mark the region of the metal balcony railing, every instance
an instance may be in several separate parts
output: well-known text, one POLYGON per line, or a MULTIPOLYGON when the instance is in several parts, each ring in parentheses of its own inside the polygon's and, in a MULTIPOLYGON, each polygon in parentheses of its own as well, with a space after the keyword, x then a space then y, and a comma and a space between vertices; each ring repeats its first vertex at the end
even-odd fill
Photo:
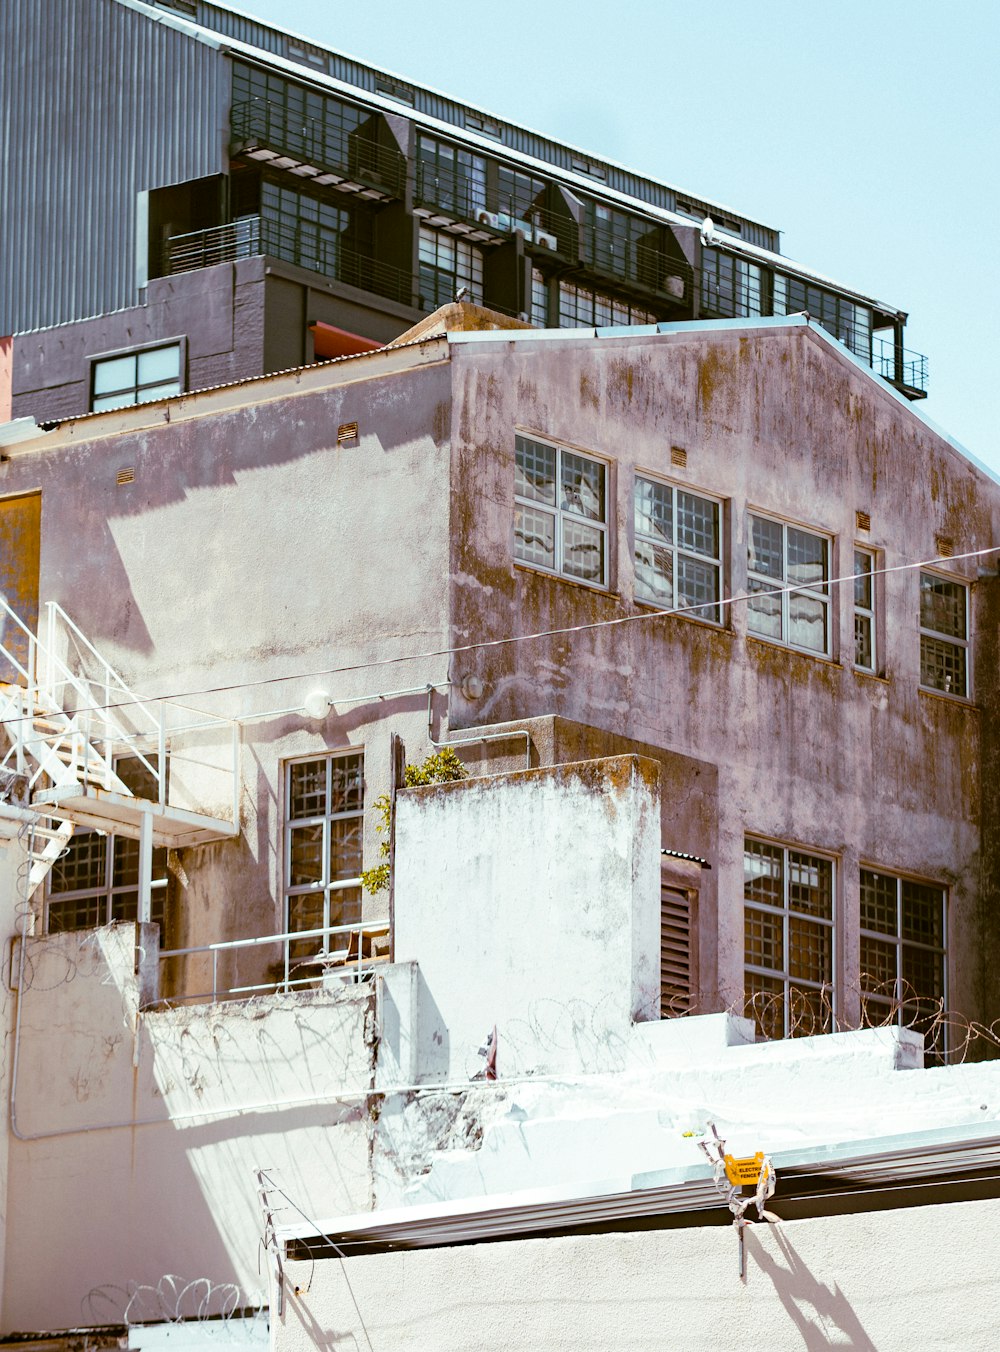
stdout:
POLYGON ((614 282, 669 297, 680 304, 690 304, 693 296, 694 271, 687 260, 673 256, 658 244, 642 238, 628 238, 610 229, 585 225, 580 228, 580 258, 588 270, 614 282))
POLYGON ((872 365, 875 372, 891 383, 904 386, 908 389, 926 393, 928 382, 928 362, 926 356, 907 349, 900 349, 901 361, 898 373, 896 362, 896 349, 893 342, 875 337, 872 341, 872 365))
POLYGON ((557 253, 565 257, 574 257, 577 226, 568 216, 556 214, 510 195, 498 198, 495 193, 487 194, 485 184, 464 173, 449 171, 438 166, 417 162, 413 204, 418 215, 444 218, 477 226, 484 234, 497 236, 496 243, 520 230, 529 248, 557 253))
POLYGON ((405 189, 406 162, 402 152, 382 144, 353 125, 336 117, 306 118, 284 104, 258 98, 233 105, 231 116, 232 140, 244 154, 274 162, 280 167, 315 170, 309 177, 336 184, 355 180, 379 190, 379 194, 387 198, 401 198, 405 189))
POLYGON ((412 286, 410 273, 350 249, 339 234, 325 231, 313 222, 303 221, 295 225, 254 215, 226 225, 172 237, 166 242, 161 263, 162 275, 173 275, 247 257, 267 255, 407 305, 412 304, 412 286))

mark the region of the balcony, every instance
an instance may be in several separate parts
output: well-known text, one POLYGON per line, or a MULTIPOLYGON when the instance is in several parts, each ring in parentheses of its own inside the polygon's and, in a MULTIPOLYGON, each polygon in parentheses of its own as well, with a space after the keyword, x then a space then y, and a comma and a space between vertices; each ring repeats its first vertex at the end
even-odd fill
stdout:
POLYGON ((412 285, 409 273, 352 250, 342 242, 342 237, 303 223, 298 230, 259 216, 243 218, 230 224, 171 237, 166 241, 161 262, 161 276, 174 275, 244 258, 267 255, 338 281, 407 305, 412 305, 412 285))
POLYGON ((893 341, 873 337, 871 363, 873 370, 912 401, 927 397, 928 373, 927 356, 895 345, 893 341))
POLYGON ((678 306, 688 308, 692 305, 694 290, 694 270, 687 260, 671 255, 659 244, 644 238, 628 238, 610 230, 586 225, 580 228, 580 257, 588 273, 599 276, 619 287, 624 286, 647 295, 651 293, 667 298, 678 306))
POLYGON ((407 162, 401 152, 384 145, 350 124, 327 118, 308 119, 296 115, 284 105, 260 99, 233 105, 231 123, 234 152, 314 183, 371 200, 386 201, 404 196, 407 162))
POLYGON ((518 231, 523 234, 527 249, 540 254, 553 253, 568 257, 574 256, 573 237, 576 227, 568 215, 559 215, 531 204, 511 198, 495 201, 496 210, 487 206, 487 194, 483 183, 464 174, 447 172, 436 166, 417 162, 414 195, 414 214, 430 226, 486 245, 500 245, 518 231))

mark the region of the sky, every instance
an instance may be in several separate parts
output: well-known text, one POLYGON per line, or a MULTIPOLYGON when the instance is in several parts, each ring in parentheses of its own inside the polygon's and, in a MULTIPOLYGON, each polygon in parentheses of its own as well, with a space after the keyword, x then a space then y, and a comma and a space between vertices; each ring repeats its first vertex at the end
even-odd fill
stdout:
POLYGON ((993 385, 1000 313, 1000 252, 992 237, 1000 228, 1000 0, 659 0, 622 0, 616 5, 586 1, 505 0, 495 3, 303 0, 220 0, 227 5, 502 117, 717 202, 782 230, 782 253, 908 313, 905 345, 929 357, 929 395, 921 410, 973 455, 1000 474, 1000 440, 993 385))

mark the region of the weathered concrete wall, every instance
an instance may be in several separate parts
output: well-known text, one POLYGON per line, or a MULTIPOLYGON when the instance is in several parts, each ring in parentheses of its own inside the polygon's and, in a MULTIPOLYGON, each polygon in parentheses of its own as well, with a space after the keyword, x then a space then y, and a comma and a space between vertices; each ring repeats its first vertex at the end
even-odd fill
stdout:
POLYGON ((418 962, 418 1080, 466 1080, 484 1067, 477 1051, 494 1025, 498 1028, 500 1065, 506 1073, 592 1070, 622 1064, 632 1022, 659 1017, 659 816, 656 765, 633 756, 597 761, 410 790, 398 796, 396 828, 395 953, 399 963, 418 962))
POLYGON ((412 1352, 448 1347, 456 1352, 492 1352, 499 1347, 629 1350, 789 1349, 842 1347, 904 1352, 913 1347, 988 1352, 996 1345, 994 1252, 1000 1240, 1000 1203, 988 1201, 753 1226, 747 1233, 747 1281, 738 1277, 736 1240, 730 1226, 517 1241, 349 1258, 343 1267, 335 1261, 287 1264, 285 1316, 271 1319, 278 1352, 297 1352, 345 1341, 412 1352))
MULTIPOLYGON (((920 691, 918 575, 912 564, 935 557, 937 535, 951 539, 956 556, 1000 540, 1000 495, 995 485, 883 388, 811 330, 792 327, 757 332, 693 331, 647 337, 455 344, 454 348, 452 630, 456 643, 541 632, 634 615, 630 624, 461 654, 454 676, 479 675, 483 698, 465 701, 456 683, 450 712, 453 729, 552 714, 718 766, 718 841, 689 839, 680 848, 710 857, 719 898, 717 945, 722 998, 740 999, 743 960, 742 857, 745 832, 832 853, 839 865, 837 980, 846 1017, 857 1017, 858 873, 861 862, 939 880, 950 888, 949 1004, 968 1015, 996 1015, 998 996, 975 979, 984 938, 977 910, 980 835, 980 715, 976 705, 920 691), (636 469, 724 500, 725 592, 738 597, 747 591, 747 508, 833 535, 832 575, 852 575, 854 541, 885 551, 883 672, 876 677, 853 671, 852 592, 834 587, 832 659, 813 657, 747 635, 745 607, 734 603, 724 629, 653 611, 634 600, 632 490, 636 469), (606 593, 513 564, 514 431, 518 429, 609 459, 611 589, 606 593), (857 510, 870 513, 870 531, 857 532, 857 510), (686 451, 686 467, 673 464, 672 446, 686 451)), ((973 584, 973 624, 980 613, 977 561, 956 559, 949 568, 973 584)), ((982 666, 974 675, 976 698, 988 697, 996 673, 982 666)))
POLYGON ((8 1061, 16 1039, 18 1059, 9 1165, 8 1249, 2 1308, 2 1330, 117 1322, 133 1285, 156 1287, 167 1274, 207 1283, 191 1293, 195 1304, 213 1287, 235 1283, 247 1305, 259 1298, 258 1240, 263 1225, 254 1170, 265 1167, 273 1183, 307 1211, 360 1210, 369 1205, 367 1089, 373 1076, 374 1013, 372 988, 355 986, 265 1000, 140 1014, 134 972, 135 928, 119 924, 99 930, 28 940, 18 1019, 12 1019, 8 1061))

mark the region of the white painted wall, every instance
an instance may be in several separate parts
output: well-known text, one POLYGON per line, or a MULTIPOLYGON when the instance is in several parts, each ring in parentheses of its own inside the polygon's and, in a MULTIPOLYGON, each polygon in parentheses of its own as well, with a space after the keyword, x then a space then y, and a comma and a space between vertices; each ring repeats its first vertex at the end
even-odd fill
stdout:
MULTIPOLYGON (((137 1014, 133 925, 117 925, 94 931, 28 940, 20 1019, 15 1109, 18 1138, 10 1137, 9 1214, 12 1218, 3 1301, 3 1329, 54 1328, 120 1321, 137 1290, 146 1318, 166 1274, 177 1274, 181 1284, 203 1278, 208 1286, 193 1290, 186 1313, 192 1315, 207 1289, 235 1283, 245 1305, 260 1299, 264 1280, 257 1265, 262 1222, 254 1170, 261 1166, 303 1208, 364 1210, 369 1204, 367 1091, 372 1075, 373 998, 368 987, 137 1014)), ((290 1217, 287 1200, 272 1199, 290 1217)))
POLYGON ((390 1347, 396 1352, 489 1352, 509 1348, 567 1352, 784 1352, 844 1347, 859 1352, 994 1352, 1000 1327, 996 1293, 996 1254, 1000 1245, 1000 1202, 992 1200, 754 1226, 747 1233, 747 1281, 738 1278, 736 1237, 731 1226, 516 1241, 390 1254, 286 1265, 286 1308, 280 1319, 272 1299, 272 1339, 277 1352, 304 1352, 331 1346, 390 1347))
POLYGON ((659 1017, 659 812, 655 765, 638 757, 619 757, 407 791, 398 797, 396 824, 395 955, 398 962, 416 961, 417 1080, 467 1080, 484 1067, 477 1050, 496 1024, 500 1073, 605 1070, 622 1064, 633 1021, 659 1017))

